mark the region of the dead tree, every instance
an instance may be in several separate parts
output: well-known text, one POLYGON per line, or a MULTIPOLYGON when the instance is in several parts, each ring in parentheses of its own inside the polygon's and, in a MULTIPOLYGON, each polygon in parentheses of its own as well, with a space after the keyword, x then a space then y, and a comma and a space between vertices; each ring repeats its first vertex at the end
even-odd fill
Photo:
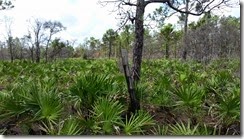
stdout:
POLYGON ((6 40, 9 51, 11 62, 13 62, 14 58, 13 44, 13 40, 12 29, 13 18, 5 16, 4 19, 6 33, 5 40, 6 40))
POLYGON ((29 32, 31 36, 30 38, 34 40, 32 40, 33 46, 35 46, 35 54, 36 58, 35 60, 38 64, 40 61, 41 57, 41 53, 40 49, 42 42, 43 44, 44 38, 44 30, 43 28, 44 22, 39 19, 31 19, 33 20, 29 20, 30 26, 30 30, 27 32, 29 32))
MULTIPOLYGON (((145 8, 148 4, 153 3, 162 3, 174 10, 181 13, 194 15, 197 16, 201 15, 204 13, 211 11, 212 9, 220 7, 222 5, 228 5, 231 0, 218 0, 220 1, 212 0, 189 0, 188 6, 189 7, 185 8, 186 6, 183 2, 182 0, 105 0, 99 2, 104 6, 110 3, 114 4, 114 6, 116 6, 112 12, 118 12, 119 18, 121 21, 120 28, 127 24, 128 21, 131 21, 132 24, 135 24, 135 40, 133 50, 133 61, 131 70, 131 74, 132 84, 136 85, 140 78, 141 69, 142 57, 144 37, 144 16, 145 8)), ((135 111, 140 109, 139 100, 137 99, 138 104, 134 103, 135 102, 130 102, 130 107, 135 109, 130 109, 131 112, 135 112, 135 111), (131 106, 131 105, 135 105, 136 106, 131 106)), ((129 94, 132 95, 134 94, 129 94)))

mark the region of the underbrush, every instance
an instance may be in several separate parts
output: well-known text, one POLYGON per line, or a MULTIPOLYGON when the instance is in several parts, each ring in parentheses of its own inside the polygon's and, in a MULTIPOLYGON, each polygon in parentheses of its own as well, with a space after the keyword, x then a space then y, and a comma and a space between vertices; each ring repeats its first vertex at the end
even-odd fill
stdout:
POLYGON ((0 62, 0 134, 7 135, 240 135, 240 61, 234 59, 227 61, 215 60, 206 65, 192 61, 184 62, 177 60, 163 60, 143 61, 142 65, 141 80, 137 85, 136 92, 141 104, 141 110, 129 117, 125 116, 129 101, 124 75, 120 71, 116 60, 101 59, 97 60, 88 60, 69 59, 65 60, 61 60, 51 63, 41 63, 37 64, 26 61, 16 61, 12 63, 4 61, 0 62))

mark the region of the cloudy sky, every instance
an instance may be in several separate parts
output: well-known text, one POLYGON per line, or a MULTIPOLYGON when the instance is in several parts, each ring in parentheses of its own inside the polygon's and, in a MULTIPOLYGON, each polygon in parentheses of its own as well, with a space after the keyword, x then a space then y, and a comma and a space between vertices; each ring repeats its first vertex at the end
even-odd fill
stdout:
MULTIPOLYGON (((33 17, 48 20, 50 19, 60 21, 63 25, 67 27, 67 30, 59 34, 62 38, 70 40, 77 40, 78 43, 82 42, 85 38, 93 36, 96 38, 101 38, 105 31, 110 28, 117 29, 118 20, 116 20, 115 15, 110 12, 112 6, 102 7, 99 3, 98 5, 98 0, 15 0, 14 5, 16 6, 12 10, 0 11, 0 39, 2 39, 4 35, 4 30, 5 26, 3 20, 5 16, 12 17, 14 22, 12 26, 13 30, 12 32, 13 36, 21 37, 27 33, 27 20, 33 17)), ((239 17, 240 15, 240 8, 239 7, 232 9, 226 9, 218 13, 221 15, 233 15, 239 17)), ((146 9, 146 14, 153 11, 156 8, 160 6, 160 4, 149 4, 146 9)), ((178 19, 173 17, 167 21, 175 24, 178 19)), ((196 20, 196 17, 190 16, 190 20, 196 20)), ((237 2, 240 0, 232 0, 237 2)))

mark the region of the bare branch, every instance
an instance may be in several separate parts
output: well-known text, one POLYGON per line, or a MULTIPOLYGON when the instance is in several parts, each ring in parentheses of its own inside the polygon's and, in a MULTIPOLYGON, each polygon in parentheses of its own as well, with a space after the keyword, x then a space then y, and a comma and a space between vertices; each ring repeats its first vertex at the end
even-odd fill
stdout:
POLYGON ((122 5, 135 6, 136 6, 138 5, 130 2, 131 1, 127 2, 123 1, 122 3, 124 3, 122 5))
POLYGON ((165 3, 169 1, 170 0, 147 0, 149 1, 145 1, 144 6, 146 6, 151 3, 165 3))
POLYGON ((203 15, 201 14, 206 13, 212 10, 217 7, 219 7, 222 3, 223 5, 223 3, 227 5, 227 2, 230 0, 225 1, 227 0, 221 0, 220 2, 215 5, 211 7, 210 6, 212 3, 213 5, 214 0, 212 0, 205 5, 205 7, 201 1, 197 0, 196 1, 199 5, 200 7, 201 5, 201 10, 198 12, 194 12, 196 13, 189 11, 185 11, 181 9, 178 8, 180 7, 175 7, 171 0, 147 0, 149 1, 145 1, 144 6, 146 6, 151 3, 164 3, 168 5, 169 7, 178 12, 182 13, 189 14, 197 16, 203 15))
MULTIPOLYGON (((168 0, 167 5, 171 8, 178 12, 182 13, 189 14, 197 16, 203 15, 201 14, 209 12, 215 8, 220 6, 222 3, 223 5, 223 3, 227 5, 227 4, 226 0, 223 0, 217 4, 212 7, 209 6, 215 1, 213 0, 206 5, 204 7, 201 2, 201 5, 202 7, 200 12, 196 13, 195 13, 188 11, 183 11, 179 9, 176 7, 174 7, 172 3, 171 4, 169 0, 168 0)), ((200 3, 200 1, 197 2, 200 3)))

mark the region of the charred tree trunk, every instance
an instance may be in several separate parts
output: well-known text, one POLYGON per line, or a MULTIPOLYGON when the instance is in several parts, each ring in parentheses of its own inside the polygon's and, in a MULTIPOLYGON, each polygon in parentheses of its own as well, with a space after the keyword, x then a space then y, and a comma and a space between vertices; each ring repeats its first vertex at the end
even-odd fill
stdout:
MULTIPOLYGON (((140 80, 140 76, 142 59, 143 46, 144 36, 144 28, 143 24, 144 20, 145 2, 144 0, 137 0, 136 14, 135 21, 135 45, 133 51, 133 64, 131 70, 131 78, 133 86, 136 86, 137 82, 140 80)), ((130 104, 129 109, 128 111, 134 113, 138 110, 140 109, 140 102, 138 98, 136 98, 135 91, 133 91, 130 95, 131 100, 130 104)))
POLYGON ((139 104, 139 103, 136 97, 135 86, 133 85, 135 85, 132 78, 131 73, 129 69, 128 54, 126 50, 124 49, 122 49, 121 52, 122 61, 122 65, 123 67, 126 80, 128 90, 130 98, 130 104, 129 106, 127 115, 130 116, 131 111, 133 113, 135 113, 137 109, 138 111, 140 107, 139 104))

